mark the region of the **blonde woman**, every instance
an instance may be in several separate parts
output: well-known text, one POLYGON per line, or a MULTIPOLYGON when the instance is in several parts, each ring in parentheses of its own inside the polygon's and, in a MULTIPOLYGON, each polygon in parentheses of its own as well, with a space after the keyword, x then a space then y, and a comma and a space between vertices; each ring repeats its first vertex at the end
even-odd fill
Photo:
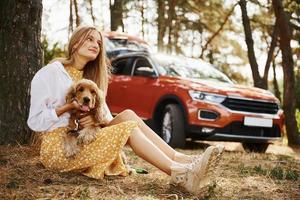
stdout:
MULTIPOLYGON (((116 175, 127 176, 128 172, 121 159, 120 152, 125 144, 129 145, 137 155, 167 174, 171 176, 171 180, 184 188, 188 191, 194 193, 199 193, 201 188, 207 184, 210 180, 210 176, 223 149, 222 147, 210 147, 200 156, 190 156, 177 152, 169 146, 154 132, 132 111, 126 110, 113 118, 106 104, 105 103, 106 116, 108 123, 105 127, 101 129, 97 135, 97 139, 91 143, 84 146, 78 155, 73 159, 68 159, 64 156, 61 134, 67 131, 68 121, 70 116, 69 111, 74 109, 81 110, 79 105, 75 100, 71 103, 66 103, 65 98, 67 92, 73 81, 77 81, 83 78, 89 79, 95 82, 102 91, 106 94, 108 86, 108 79, 110 72, 109 65, 107 61, 102 34, 93 27, 83 26, 79 26, 74 32, 69 42, 67 57, 58 59, 39 70, 34 77, 31 84, 31 103, 28 124, 31 129, 38 132, 42 132, 42 141, 40 153, 40 157, 41 161, 45 167, 61 171, 78 171, 87 176, 98 179, 102 179, 106 175, 116 175)), ((79 120, 80 125, 84 127, 96 124, 95 119, 91 116, 87 116, 79 120)))

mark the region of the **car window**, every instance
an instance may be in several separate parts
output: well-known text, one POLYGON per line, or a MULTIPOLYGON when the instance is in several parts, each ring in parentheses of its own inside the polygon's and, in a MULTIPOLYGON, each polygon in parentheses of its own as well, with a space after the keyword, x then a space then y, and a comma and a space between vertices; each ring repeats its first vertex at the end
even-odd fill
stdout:
POLYGON ((218 70, 216 69, 211 65, 202 61, 194 59, 183 58, 177 58, 179 57, 161 55, 157 54, 158 55, 155 55, 154 59, 158 65, 159 72, 163 75, 174 76, 178 76, 186 78, 200 79, 205 80, 209 80, 228 83, 232 83, 232 81, 224 74, 218 70))
POLYGON ((141 74, 139 72, 143 71, 147 71, 150 72, 155 73, 155 72, 152 66, 147 59, 143 58, 137 58, 136 61, 134 71, 134 73, 132 73, 136 76, 141 74))
POLYGON ((114 61, 113 60, 112 66, 113 68, 112 73, 116 75, 131 75, 132 67, 132 59, 130 58, 125 58, 123 59, 118 60, 114 61))
POLYGON ((124 49, 122 48, 130 49, 136 51, 142 51, 147 52, 149 51, 149 47, 147 45, 140 43, 132 41, 130 41, 127 39, 122 39, 118 38, 112 39, 113 38, 109 39, 109 44, 110 49, 124 49))

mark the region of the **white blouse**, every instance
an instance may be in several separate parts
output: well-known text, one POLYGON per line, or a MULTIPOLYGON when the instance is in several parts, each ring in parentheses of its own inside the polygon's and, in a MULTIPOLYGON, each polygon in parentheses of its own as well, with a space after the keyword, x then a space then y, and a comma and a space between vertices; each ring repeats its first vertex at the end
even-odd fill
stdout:
MULTIPOLYGON (((68 90, 71 86, 73 82, 72 78, 69 75, 62 64, 58 60, 52 63, 47 65, 39 70, 35 75, 31 83, 31 98, 29 116, 27 122, 28 126, 34 131, 40 132, 45 131, 50 131, 55 129, 59 127, 66 127, 69 122, 70 115, 67 111, 58 117, 56 113, 55 109, 65 104, 66 103, 65 98, 68 90)), ((105 104, 106 117, 110 122, 113 118, 106 103, 105 104)))

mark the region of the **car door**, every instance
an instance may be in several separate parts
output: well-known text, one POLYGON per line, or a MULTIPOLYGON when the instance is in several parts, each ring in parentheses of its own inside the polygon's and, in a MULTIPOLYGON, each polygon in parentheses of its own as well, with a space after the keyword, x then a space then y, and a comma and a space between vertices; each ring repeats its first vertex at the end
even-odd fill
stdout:
POLYGON ((146 57, 141 56, 135 58, 133 65, 132 74, 131 80, 127 82, 126 87, 124 98, 126 98, 127 103, 126 108, 131 109, 137 113, 141 118, 148 119, 152 117, 151 114, 155 93, 158 86, 158 75, 150 59, 146 57))
POLYGON ((128 98, 126 98, 127 94, 126 96, 127 91, 126 91, 128 84, 131 80, 131 76, 133 64, 133 58, 131 57, 125 57, 127 58, 123 58, 113 61, 112 64, 112 74, 108 89, 107 96, 106 100, 111 112, 114 115, 121 112, 128 107, 128 98))

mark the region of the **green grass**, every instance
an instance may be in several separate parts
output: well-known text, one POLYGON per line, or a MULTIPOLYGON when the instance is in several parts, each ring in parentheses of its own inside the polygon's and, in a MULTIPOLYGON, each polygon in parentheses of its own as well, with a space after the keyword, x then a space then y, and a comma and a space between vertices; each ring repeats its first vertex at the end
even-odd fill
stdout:
POLYGON ((272 178, 282 180, 284 177, 284 170, 279 166, 277 166, 273 168, 270 170, 270 175, 272 178))
POLYGON ((297 181, 299 177, 299 175, 296 170, 294 170, 288 169, 286 173, 286 179, 289 180, 297 181))
POLYGON ((267 170, 261 167, 263 166, 259 165, 254 167, 254 171, 258 174, 265 175, 267 174, 267 170))
POLYGON ((265 168, 260 165, 260 164, 253 167, 249 166, 245 166, 243 163, 238 166, 240 175, 243 177, 248 176, 252 176, 256 174, 256 175, 267 176, 271 177, 273 179, 282 180, 286 179, 284 180, 298 181, 299 177, 299 172, 298 174, 297 170, 289 168, 288 169, 284 169, 284 168, 278 165, 270 168, 265 168))

